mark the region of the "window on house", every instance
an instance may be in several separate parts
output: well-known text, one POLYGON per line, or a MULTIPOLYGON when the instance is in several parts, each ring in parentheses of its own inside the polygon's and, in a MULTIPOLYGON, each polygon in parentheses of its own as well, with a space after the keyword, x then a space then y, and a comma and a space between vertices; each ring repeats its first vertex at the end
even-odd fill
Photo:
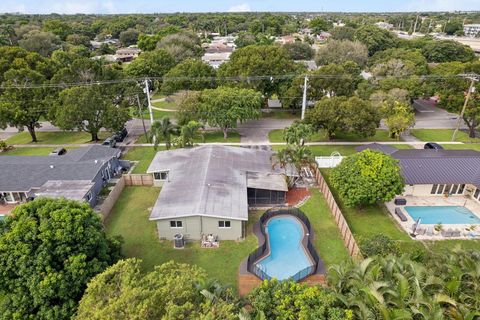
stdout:
POLYGON ((438 185, 434 184, 432 187, 431 192, 431 194, 435 194, 437 189, 438 185))
POLYGON ((89 202, 90 202, 92 198, 92 195, 90 191, 86 194, 86 197, 85 197, 88 203, 89 202))
POLYGON ((154 178, 155 180, 164 181, 168 180, 168 171, 163 171, 159 172, 155 172, 154 174, 154 178))
POLYGON ((480 189, 478 188, 477 188, 474 194, 474 198, 477 199, 478 199, 478 197, 480 194, 480 189))
POLYGON ((451 192, 451 194, 457 194, 458 189, 458 185, 456 184, 455 183, 452 187, 451 192))
POLYGON ((461 184, 459 188, 457 193, 459 194, 463 194, 465 188, 465 184, 461 184))
POLYGON ((218 224, 219 228, 230 228, 231 226, 231 221, 218 221, 218 224))
POLYGON ((445 185, 439 185, 438 189, 437 190, 437 194, 442 194, 444 189, 445 185))
POLYGON ((451 193, 451 185, 446 185, 444 191, 444 193, 451 193))
POLYGON ((183 228, 183 224, 182 221, 178 220, 172 220, 174 221, 170 221, 170 227, 173 228, 183 228))

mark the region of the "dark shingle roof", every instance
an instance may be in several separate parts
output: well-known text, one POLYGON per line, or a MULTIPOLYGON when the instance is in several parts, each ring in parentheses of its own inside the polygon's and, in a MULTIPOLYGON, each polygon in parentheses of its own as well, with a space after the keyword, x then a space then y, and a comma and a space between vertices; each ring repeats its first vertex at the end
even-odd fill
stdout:
POLYGON ((120 150, 98 145, 91 146, 70 151, 66 155, 60 156, 0 156, 0 191, 28 191, 34 188, 38 188, 46 182, 50 180, 93 180, 105 161, 109 160, 113 157, 120 157, 120 150))
MULTIPOLYGON (((398 160, 406 184, 461 184, 470 183, 480 188, 480 152, 472 150, 444 150, 422 149, 406 149, 396 150, 389 155, 398 160)), ((358 151, 369 149, 383 151, 385 146, 377 144, 370 144, 355 148, 358 151)))

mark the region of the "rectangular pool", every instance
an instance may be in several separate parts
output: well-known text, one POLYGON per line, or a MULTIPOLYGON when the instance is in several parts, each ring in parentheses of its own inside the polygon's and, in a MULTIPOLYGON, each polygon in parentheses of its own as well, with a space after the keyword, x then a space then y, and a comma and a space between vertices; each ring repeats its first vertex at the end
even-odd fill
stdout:
POLYGON ((480 224, 480 219, 467 208, 460 206, 405 206, 404 208, 406 211, 415 221, 419 218, 421 219, 421 224, 439 224, 437 223, 446 224, 480 224))

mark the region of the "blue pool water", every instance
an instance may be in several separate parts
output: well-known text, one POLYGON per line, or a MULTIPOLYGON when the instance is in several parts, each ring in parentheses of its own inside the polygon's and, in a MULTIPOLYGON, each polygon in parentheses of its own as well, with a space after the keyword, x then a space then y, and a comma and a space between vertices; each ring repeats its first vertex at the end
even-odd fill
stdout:
POLYGON ((404 207, 407 212, 414 220, 421 219, 421 224, 436 224, 440 223, 445 224, 480 224, 480 219, 468 209, 464 207, 460 206, 406 206, 404 207))
POLYGON ((266 231, 269 238, 270 250, 270 254, 263 259, 257 262, 257 266, 271 277, 280 280, 284 280, 293 276, 298 272, 312 265, 310 260, 303 248, 302 240, 304 232, 300 221, 292 217, 274 217, 267 222, 266 231))

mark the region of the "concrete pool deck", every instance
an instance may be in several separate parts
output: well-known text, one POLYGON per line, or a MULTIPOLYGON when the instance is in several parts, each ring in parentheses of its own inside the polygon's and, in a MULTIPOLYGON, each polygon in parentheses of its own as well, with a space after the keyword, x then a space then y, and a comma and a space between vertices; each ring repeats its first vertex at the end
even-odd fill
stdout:
MULTIPOLYGON (((395 205, 393 200, 385 204, 388 210, 397 223, 409 234, 412 239, 425 240, 467 239, 480 239, 480 224, 442 224, 442 230, 444 231, 448 230, 459 231, 461 235, 457 236, 445 236, 440 232, 435 231, 433 224, 420 224, 419 228, 425 230, 425 234, 418 234, 414 237, 411 235, 413 227, 416 222, 408 213, 403 206, 395 205), (408 220, 403 223, 395 213, 395 208, 400 208, 408 220), (473 226, 475 226, 475 230, 467 230, 473 226)), ((476 216, 480 219, 480 203, 472 199, 468 196, 463 196, 451 196, 447 197, 441 196, 423 196, 419 197, 415 196, 401 196, 396 198, 405 198, 407 202, 406 206, 458 206, 467 208, 476 216)))

